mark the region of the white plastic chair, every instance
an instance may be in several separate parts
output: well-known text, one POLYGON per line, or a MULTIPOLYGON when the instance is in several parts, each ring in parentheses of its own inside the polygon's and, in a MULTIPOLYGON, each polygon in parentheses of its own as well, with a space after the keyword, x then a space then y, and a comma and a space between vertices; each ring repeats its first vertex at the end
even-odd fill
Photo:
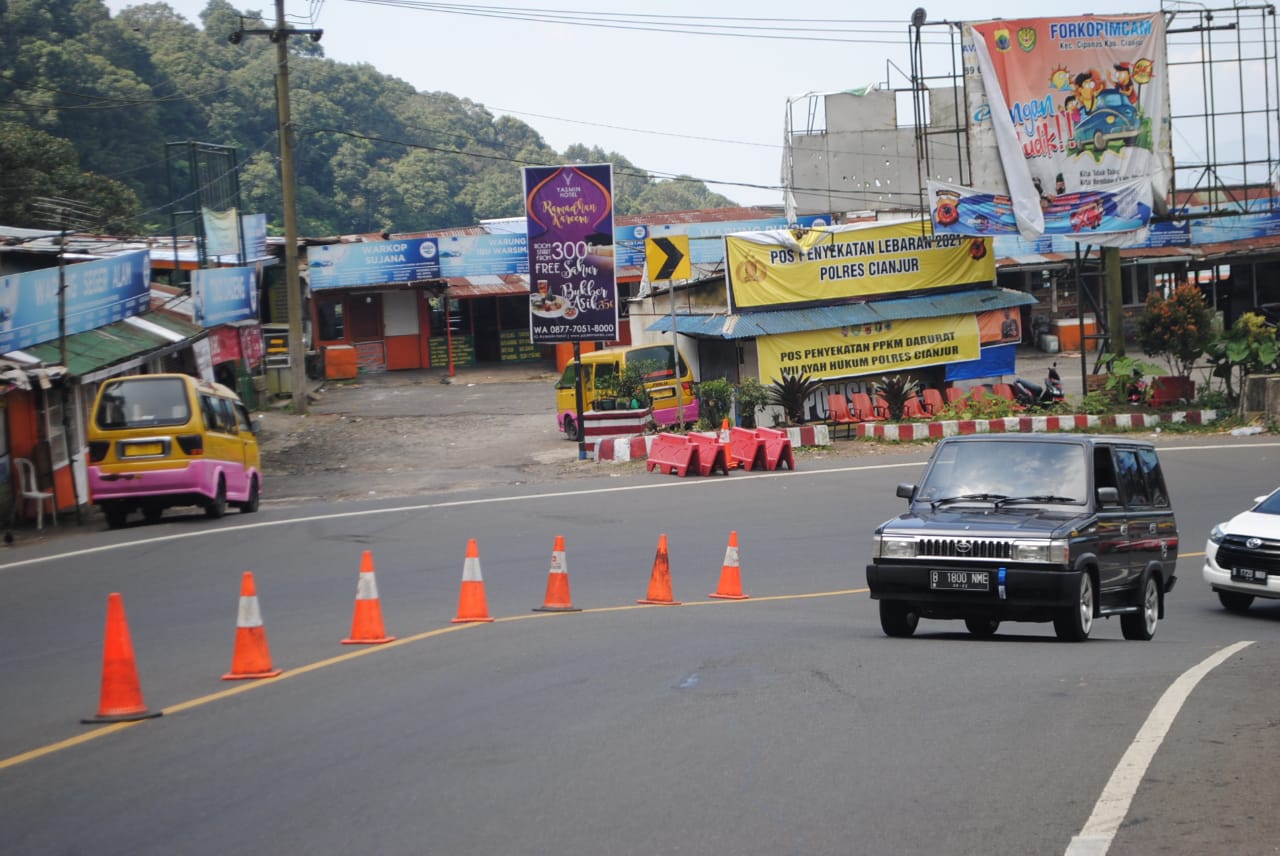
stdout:
POLYGON ((25 504, 25 500, 35 500, 37 512, 37 529, 42 531, 43 523, 44 504, 48 501, 51 517, 57 526, 57 517, 53 491, 40 491, 34 465, 31 460, 23 458, 15 458, 14 461, 19 478, 20 495, 25 504))

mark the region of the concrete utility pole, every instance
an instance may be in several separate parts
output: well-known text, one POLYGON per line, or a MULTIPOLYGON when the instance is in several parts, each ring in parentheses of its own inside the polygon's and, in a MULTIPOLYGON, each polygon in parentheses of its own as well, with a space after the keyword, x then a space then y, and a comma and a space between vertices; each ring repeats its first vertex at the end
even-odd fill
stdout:
POLYGON ((290 105, 287 40, 290 35, 308 35, 314 43, 319 41, 323 33, 320 29, 289 29, 285 23, 284 0, 275 0, 276 26, 270 30, 241 29, 231 34, 228 40, 237 45, 244 35, 266 35, 275 43, 277 58, 276 83, 281 179, 285 227, 285 266, 289 336, 290 384, 294 414, 305 414, 308 408, 306 382, 305 350, 303 341, 302 304, 298 269, 296 196, 293 152, 294 144, 290 105))

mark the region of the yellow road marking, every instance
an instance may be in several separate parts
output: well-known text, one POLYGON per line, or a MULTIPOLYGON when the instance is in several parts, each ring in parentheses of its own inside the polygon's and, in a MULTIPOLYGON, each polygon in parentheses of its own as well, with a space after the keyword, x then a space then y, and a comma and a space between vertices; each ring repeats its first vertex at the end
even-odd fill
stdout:
MULTIPOLYGON (((241 683, 223 690, 163 708, 161 712, 166 715, 183 712, 292 678, 389 650, 446 634, 484 625, 478 622, 448 626, 397 639, 391 642, 350 651, 343 654, 287 670, 275 678, 241 683)), ((0 760, 0 771, 116 733, 153 720, 140 720, 131 722, 113 723, 65 740, 50 744, 0 760)), ((838 596, 867 593, 869 589, 860 588, 816 593, 754 597, 743 600, 682 601, 682 606, 711 606, 744 605, 753 603, 838 596)), ((493 624, 560 616, 579 615, 650 609, 651 605, 633 604, 619 606, 591 608, 571 613, 533 613, 496 618, 493 624)))

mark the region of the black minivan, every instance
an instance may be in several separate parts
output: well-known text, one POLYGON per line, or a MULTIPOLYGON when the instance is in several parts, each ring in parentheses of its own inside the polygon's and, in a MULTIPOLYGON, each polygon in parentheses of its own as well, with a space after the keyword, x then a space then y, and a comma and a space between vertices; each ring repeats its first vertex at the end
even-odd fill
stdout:
POLYGON ((865 569, 871 597, 878 601, 882 628, 889 637, 912 636, 921 618, 964 621, 969 633, 980 638, 994 635, 1002 621, 1052 622, 1060 640, 1085 641, 1096 618, 1119 615, 1125 639, 1150 640, 1163 613, 1165 595, 1173 589, 1179 540, 1176 520, 1156 450, 1150 442, 1119 437, 1061 434, 987 434, 945 438, 936 447, 919 484, 898 484, 897 495, 909 501, 909 511, 881 525, 875 532, 874 555, 865 569))

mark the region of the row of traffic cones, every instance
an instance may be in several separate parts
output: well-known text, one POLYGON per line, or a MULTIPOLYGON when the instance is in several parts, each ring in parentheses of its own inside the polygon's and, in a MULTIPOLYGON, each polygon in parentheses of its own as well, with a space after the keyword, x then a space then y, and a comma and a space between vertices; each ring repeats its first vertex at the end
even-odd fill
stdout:
MULTIPOLYGON (((88 724, 135 721, 162 715, 149 710, 144 703, 121 593, 110 593, 108 600, 99 709, 96 715, 81 720, 88 724)), ((284 670, 273 667, 253 574, 246 570, 242 577, 232 664, 222 680, 264 679, 279 676, 284 670)), ((385 632, 371 552, 367 550, 362 555, 350 635, 341 644, 384 644, 396 639, 385 632)), ((490 622, 476 539, 468 540, 457 614, 452 623, 490 622)), ((572 605, 564 537, 557 534, 554 544, 544 603, 534 611, 555 612, 582 611, 572 605)), ((667 536, 660 536, 647 595, 639 604, 680 605, 672 596, 667 536)), ((730 534, 717 591, 710 598, 747 599, 741 588, 737 533, 730 534)))

